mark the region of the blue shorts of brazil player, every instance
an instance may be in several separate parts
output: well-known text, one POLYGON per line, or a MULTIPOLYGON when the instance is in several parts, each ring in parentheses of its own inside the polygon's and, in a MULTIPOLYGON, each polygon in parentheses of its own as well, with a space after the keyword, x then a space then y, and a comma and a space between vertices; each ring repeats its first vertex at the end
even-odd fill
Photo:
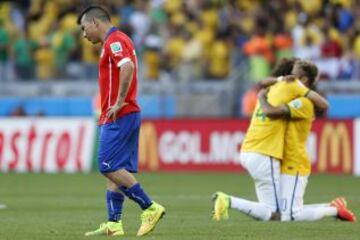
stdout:
POLYGON ((99 169, 101 173, 107 173, 116 171, 122 169, 124 169, 135 174, 138 170, 138 143, 141 120, 140 113, 138 112, 134 112, 123 116, 111 123, 107 123, 99 126, 99 144, 98 159, 99 169))

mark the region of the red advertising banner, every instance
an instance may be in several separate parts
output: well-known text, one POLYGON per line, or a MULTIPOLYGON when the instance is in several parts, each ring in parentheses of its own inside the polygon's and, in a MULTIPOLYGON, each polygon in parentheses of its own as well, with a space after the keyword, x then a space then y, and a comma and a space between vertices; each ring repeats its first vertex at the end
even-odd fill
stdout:
MULTIPOLYGON (((142 126, 140 134, 139 165, 144 170, 157 171, 231 171, 240 172, 244 171, 239 164, 239 151, 247 130, 249 121, 245 120, 144 120, 142 126)), ((33 118, 13 119, 0 119, 0 172, 14 171, 19 172, 89 172, 92 168, 92 163, 95 138, 95 123, 93 119, 89 118, 64 119, 60 118, 33 118)), ((308 152, 312 162, 314 172, 341 173, 354 173, 356 169, 355 154, 356 147, 359 143, 354 132, 355 120, 318 120, 314 123, 312 132, 308 140, 308 152)))
POLYGON ((248 121, 228 120, 157 120, 153 121, 143 121, 140 137, 140 150, 139 154, 140 166, 149 170, 163 170, 200 171, 240 171, 241 167, 237 162, 240 148, 246 130, 248 125, 248 121))
MULTIPOLYGON (((140 167, 145 170, 178 171, 243 171, 239 163, 239 150, 247 129, 249 121, 244 120, 150 120, 143 122, 140 137, 140 150, 139 155, 140 167)), ((353 120, 319 120, 314 122, 313 129, 308 141, 308 151, 313 164, 313 172, 346 173, 353 173, 354 157, 353 120)))
POLYGON ((313 172, 342 173, 353 173, 354 169, 354 163, 355 159, 354 152, 356 139, 354 139, 354 120, 319 120, 314 122, 312 130, 312 135, 308 143, 308 148, 312 161, 312 168, 313 172))
POLYGON ((5 118, 0 120, 0 172, 7 172, 9 171, 22 172, 87 172, 91 170, 91 166, 95 136, 95 123, 93 119, 89 118, 84 119, 82 118, 65 119, 57 118, 5 118))

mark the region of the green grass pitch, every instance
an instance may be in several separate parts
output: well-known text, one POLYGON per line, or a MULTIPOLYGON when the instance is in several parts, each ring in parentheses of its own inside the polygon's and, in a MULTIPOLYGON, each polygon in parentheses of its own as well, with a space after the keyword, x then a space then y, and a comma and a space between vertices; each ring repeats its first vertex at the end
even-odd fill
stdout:
MULTIPOLYGON (((275 239, 309 239, 313 240, 322 239, 330 240, 334 239, 360 239, 360 227, 358 222, 354 224, 343 222, 330 218, 317 222, 293 222, 287 223, 254 221, 238 212, 230 210, 230 220, 222 222, 212 222, 210 218, 212 209, 211 194, 215 191, 220 190, 254 200, 255 196, 253 184, 249 176, 236 174, 214 173, 146 173, 138 175, 139 179, 146 190, 155 200, 163 204, 167 209, 167 213, 152 234, 143 238, 148 239, 275 239)), ((105 182, 99 173, 70 175, 62 174, 55 175, 37 174, 0 174, 0 203, 6 204, 8 208, 0 209, 0 240, 17 240, 24 239, 28 240, 55 239, 89 239, 83 236, 84 232, 95 229, 106 217, 104 196, 105 182)), ((345 196, 351 209, 360 217, 360 178, 345 176, 315 175, 310 178, 305 200, 306 204, 327 201, 337 196, 345 196)), ((140 223, 140 210, 133 202, 127 201, 124 207, 123 222, 126 235, 123 239, 137 239, 135 235, 140 223)), ((90 239, 104 239, 104 237, 91 237, 90 239)))

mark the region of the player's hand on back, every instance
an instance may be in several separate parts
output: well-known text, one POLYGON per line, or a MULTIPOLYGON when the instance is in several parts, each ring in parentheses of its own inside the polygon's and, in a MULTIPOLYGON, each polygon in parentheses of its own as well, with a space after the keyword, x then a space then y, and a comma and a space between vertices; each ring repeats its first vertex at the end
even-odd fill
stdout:
POLYGON ((269 90, 269 88, 264 88, 260 89, 257 95, 259 99, 260 98, 266 96, 269 90))
POLYGON ((286 75, 288 76, 284 76, 283 79, 284 80, 287 82, 292 82, 296 80, 297 78, 297 76, 295 75, 286 75))
POLYGON ((277 83, 277 79, 273 77, 268 77, 270 78, 267 78, 263 80, 260 81, 256 86, 256 88, 257 90, 269 87, 274 84, 277 83))

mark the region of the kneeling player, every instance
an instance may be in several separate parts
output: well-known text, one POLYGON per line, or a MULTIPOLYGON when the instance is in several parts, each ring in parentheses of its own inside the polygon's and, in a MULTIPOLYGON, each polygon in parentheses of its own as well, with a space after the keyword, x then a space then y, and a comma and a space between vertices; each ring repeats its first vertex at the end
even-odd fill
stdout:
MULTIPOLYGON (((303 97, 294 100, 287 104, 276 107, 274 107, 267 102, 265 89, 259 92, 259 99, 264 113, 267 117, 274 118, 284 118, 289 119, 287 128, 285 134, 285 140, 284 157, 281 164, 281 172, 280 183, 281 189, 280 193, 281 199, 280 203, 281 217, 281 221, 315 221, 327 216, 335 216, 342 220, 355 222, 356 218, 351 211, 347 209, 347 205, 344 198, 338 198, 327 204, 321 204, 303 205, 303 199, 311 169, 311 163, 306 150, 306 142, 309 135, 314 117, 314 106, 308 99, 303 97)), ((315 65, 310 62, 304 61, 300 61, 295 64, 294 70, 296 75, 301 74, 295 71, 307 70, 311 76, 309 80, 316 79, 317 73, 317 69, 315 65)), ((311 88, 312 82, 305 79, 304 84, 311 88)))
MULTIPOLYGON (((280 203, 279 199, 280 193, 280 162, 283 158, 284 146, 284 136, 287 125, 287 121, 283 119, 271 119, 265 116, 262 111, 259 101, 253 114, 252 119, 241 149, 241 164, 249 173, 254 180, 258 202, 251 201, 219 192, 215 194, 214 213, 213 217, 216 221, 227 217, 227 211, 229 207, 236 209, 248 215, 260 220, 266 221, 279 218, 280 210, 280 203)), ((311 99, 319 107, 327 107, 326 101, 320 96, 306 87, 297 79, 290 81, 281 81, 271 86, 268 96, 269 101, 276 106, 284 104, 296 98, 305 96, 311 99)), ((281 69, 274 76, 290 74, 294 64, 298 59, 284 59, 277 69, 281 69)), ((305 73, 302 77, 306 78, 308 77, 305 73)))

